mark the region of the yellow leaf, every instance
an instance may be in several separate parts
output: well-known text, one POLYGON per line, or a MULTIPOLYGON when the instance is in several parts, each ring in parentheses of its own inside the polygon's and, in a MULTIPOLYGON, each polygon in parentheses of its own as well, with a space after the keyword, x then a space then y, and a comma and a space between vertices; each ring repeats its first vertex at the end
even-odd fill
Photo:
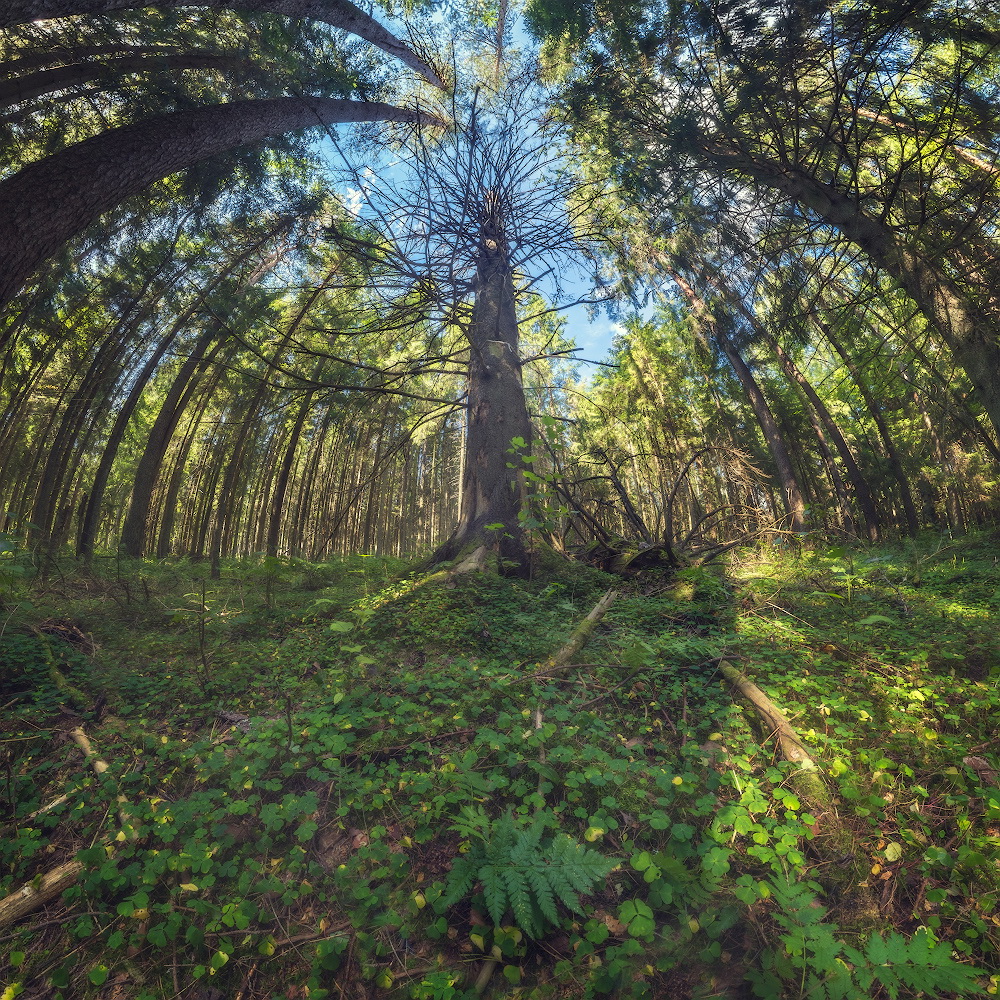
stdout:
POLYGON ((585 832, 585 840, 589 842, 594 842, 605 833, 605 829, 591 825, 585 832))
POLYGON ((672 780, 672 784, 676 786, 683 784, 683 778, 679 776, 675 776, 672 780))
POLYGON ((185 883, 181 884, 179 888, 184 891, 193 892, 198 891, 198 886, 193 883, 185 883))
POLYGON ((426 899, 422 892, 417 891, 412 894, 413 900, 418 909, 423 909, 426 905, 426 899))

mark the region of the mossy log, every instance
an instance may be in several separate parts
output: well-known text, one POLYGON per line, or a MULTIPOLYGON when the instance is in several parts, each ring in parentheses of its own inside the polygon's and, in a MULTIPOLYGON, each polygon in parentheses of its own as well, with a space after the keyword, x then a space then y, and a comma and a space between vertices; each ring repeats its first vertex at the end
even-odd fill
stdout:
POLYGON ((595 606, 574 629, 566 643, 543 663, 540 669, 539 674, 551 674, 571 664, 577 653, 584 647, 591 637, 597 625, 619 596, 619 591, 612 589, 605 593, 595 606))

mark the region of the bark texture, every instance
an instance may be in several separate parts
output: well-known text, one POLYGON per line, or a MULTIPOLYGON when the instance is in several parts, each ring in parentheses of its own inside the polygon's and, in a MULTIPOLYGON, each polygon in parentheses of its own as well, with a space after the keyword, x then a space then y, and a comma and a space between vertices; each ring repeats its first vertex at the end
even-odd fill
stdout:
POLYGON ((0 306, 8 302, 43 261, 110 209, 159 180, 209 156, 310 126, 367 121, 416 121, 426 119, 420 112, 380 103, 309 97, 243 101, 154 117, 143 122, 109 130, 27 166, 0 185, 0 306))
POLYGON ((128 74, 198 68, 211 68, 231 70, 252 64, 248 60, 221 53, 201 52, 164 52, 143 53, 99 61, 66 65, 0 81, 0 107, 6 107, 43 96, 52 92, 96 81, 105 82, 111 85, 121 84, 123 76, 128 74))
POLYGON ((432 563, 454 559, 464 549, 485 545, 496 551, 503 563, 520 575, 527 575, 528 558, 519 517, 524 493, 522 471, 528 467, 523 461, 530 451, 531 427, 523 390, 513 278, 499 212, 488 212, 481 230, 475 302, 468 336, 470 346, 467 430, 460 520, 452 536, 433 554, 432 563), (511 442, 519 437, 525 446, 515 448, 511 442))
MULTIPOLYGON (((244 9, 265 11, 293 18, 313 19, 359 36, 399 59, 436 86, 443 87, 442 81, 430 66, 380 23, 348 0, 248 0, 244 3, 235 0, 159 0, 156 7, 199 6, 214 9, 244 9)), ((0 28, 37 20, 80 15, 101 14, 117 10, 141 8, 148 5, 141 0, 6 0, 0 13, 0 28)))

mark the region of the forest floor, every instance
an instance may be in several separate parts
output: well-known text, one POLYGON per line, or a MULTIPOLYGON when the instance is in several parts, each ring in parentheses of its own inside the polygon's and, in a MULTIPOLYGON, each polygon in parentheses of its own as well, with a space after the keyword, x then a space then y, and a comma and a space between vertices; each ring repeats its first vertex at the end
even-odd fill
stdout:
POLYGON ((0 825, 0 997, 232 1000, 261 998, 662 997, 945 997, 997 992, 1000 981, 1000 570, 996 535, 882 546, 766 548, 734 554, 727 564, 626 580, 555 559, 527 583, 478 574, 424 583, 401 562, 360 555, 334 563, 229 563, 217 582, 204 564, 101 561, 88 573, 68 561, 38 580, 14 549, 0 559, 0 825), (821 773, 828 798, 818 800, 719 672, 722 660, 741 669, 781 708, 821 773), (545 671, 546 661, 609 588, 621 593, 571 666, 545 671), (7 920, 4 906, 43 893, 53 872, 65 879, 49 902, 7 920))

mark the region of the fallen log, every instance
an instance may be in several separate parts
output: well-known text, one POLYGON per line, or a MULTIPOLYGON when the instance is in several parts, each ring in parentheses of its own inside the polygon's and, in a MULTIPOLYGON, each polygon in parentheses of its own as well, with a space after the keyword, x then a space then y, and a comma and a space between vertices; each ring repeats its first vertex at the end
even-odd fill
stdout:
POLYGON ((0 900, 0 928, 13 923, 35 911, 76 883, 83 870, 83 865, 75 859, 57 867, 21 887, 0 900))
POLYGON ((837 885, 844 926, 872 926, 880 921, 879 904, 864 872, 843 868, 844 862, 854 860, 857 844, 854 835, 838 814, 839 800, 823 779, 821 769, 809 754, 785 715, 764 692, 734 665, 722 659, 718 667, 720 673, 752 708, 763 731, 762 743, 773 738, 783 759, 797 766, 789 778, 799 795, 822 822, 826 836, 813 842, 816 853, 828 864, 826 878, 837 885))
MULTIPOLYGON (((0 900, 0 927, 17 921, 45 905, 75 883, 85 868, 81 863, 72 859, 35 878, 0 900)), ((109 769, 108 763, 98 756, 82 727, 77 726, 68 734, 81 750, 98 777, 109 769)), ((127 815, 122 807, 126 802, 125 796, 117 796, 119 807, 118 814, 123 826, 123 833, 131 839, 136 839, 136 834, 127 815)), ((38 811, 43 812, 54 806, 55 802, 38 811)))
POLYGON ((835 804, 828 788, 821 775, 821 770, 805 749, 800 739, 783 713, 760 688, 729 662, 721 660, 718 665, 719 672, 754 710, 765 732, 765 739, 774 738, 783 759, 799 767, 792 777, 797 790, 810 804, 825 811, 835 809, 835 804))
POLYGON ((543 663, 538 673, 542 675, 551 674, 572 665, 573 659, 590 639, 597 625, 619 596, 619 591, 612 589, 607 591, 585 618, 574 629, 566 643, 543 663))

